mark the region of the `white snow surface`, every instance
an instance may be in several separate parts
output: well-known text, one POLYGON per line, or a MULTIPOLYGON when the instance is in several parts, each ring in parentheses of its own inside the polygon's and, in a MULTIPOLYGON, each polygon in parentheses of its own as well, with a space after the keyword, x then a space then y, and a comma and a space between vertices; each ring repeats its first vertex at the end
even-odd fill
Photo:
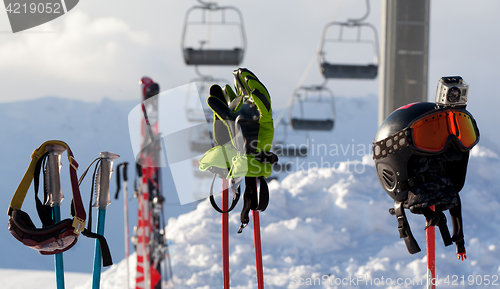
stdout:
MULTIPOLYGON (((407 212, 410 226, 423 252, 410 256, 398 232, 396 218, 388 213, 393 204, 391 199, 382 189, 378 182, 370 152, 360 155, 354 151, 330 158, 335 161, 334 167, 318 168, 314 167, 292 173, 280 180, 269 182, 270 204, 265 212, 260 213, 260 218, 265 288, 426 288, 425 217, 407 212)), ((439 288, 498 288, 500 273, 500 213, 500 186, 498 179, 500 164, 499 153, 480 144, 471 151, 466 184, 461 192, 464 228, 467 253, 467 261, 457 261, 455 244, 445 248, 436 229, 436 267, 439 288), (488 278, 490 285, 484 285, 488 278)), ((170 244, 175 288, 222 288, 221 217, 210 205, 209 201, 202 201, 193 211, 169 219, 166 229, 170 244)), ((337 126, 332 134, 316 134, 316 143, 361 144, 369 145, 376 132, 375 107, 376 100, 369 98, 339 99, 337 126)), ((230 214, 230 265, 231 289, 257 288, 255 270, 252 220, 241 234, 237 234, 242 201, 230 214)), ((55 276, 53 271, 11 269, 7 259, 26 253, 26 260, 41 259, 37 253, 16 243, 5 228, 1 241, 13 250, 2 250, 4 269, 0 269, 2 288, 55 288, 55 276)), ((126 288, 126 261, 115 258, 115 265, 103 270, 100 288, 126 288)), ((66 288, 91 288, 91 274, 66 272, 66 288)), ((121 241, 123 227, 122 223, 110 217, 105 229, 113 252, 114 243, 121 241)), ((75 261, 77 254, 92 255, 87 244, 65 257, 65 263, 75 261)), ((135 254, 130 255, 130 288, 134 288, 135 254)), ((21 168, 10 187, 15 187, 26 165, 25 161, 15 166, 21 168)), ((300 160, 304 162, 319 161, 320 155, 300 160)), ((12 189, 5 193, 10 198, 12 189)), ((30 143, 30 148, 40 143, 30 143)), ((38 132, 38 140, 43 133, 38 132)), ((215 199, 221 203, 220 196, 215 199)))
MULTIPOLYGON (((267 210, 260 214, 265 288, 424 288, 426 283, 425 220, 422 216, 410 216, 410 224, 423 252, 413 255, 409 254, 397 231, 397 221, 386 210, 392 206, 390 198, 380 189, 371 157, 367 155, 358 161, 341 163, 338 168, 314 169, 293 173, 280 182, 274 181, 270 182, 270 204, 267 210), (343 280, 345 284, 337 285, 343 280)), ((436 271, 440 281, 439 288, 477 288, 483 286, 469 285, 469 278, 474 278, 475 285, 481 280, 497 280, 500 275, 500 244, 498 231, 500 198, 497 194, 499 187, 496 177, 500 164, 498 154, 478 145, 471 153, 467 183, 461 194, 462 198, 467 255, 467 261, 458 261, 455 252, 455 245, 445 248, 436 229, 436 271), (465 279, 465 285, 460 285, 462 275, 465 279), (457 285, 451 285, 457 277, 457 285), (446 285, 446 275, 450 284, 446 285)), ((194 211, 169 220, 167 233, 172 243, 171 247, 175 288, 220 288, 222 284, 221 241, 221 215, 213 210, 208 201, 203 201, 194 211)), ((242 234, 236 234, 239 224, 239 205, 230 216, 230 272, 232 288, 256 288, 252 225, 245 228, 242 234)), ((125 264, 123 260, 102 275, 102 288, 125 288, 125 264)), ((90 288, 90 282, 78 288, 90 288)))

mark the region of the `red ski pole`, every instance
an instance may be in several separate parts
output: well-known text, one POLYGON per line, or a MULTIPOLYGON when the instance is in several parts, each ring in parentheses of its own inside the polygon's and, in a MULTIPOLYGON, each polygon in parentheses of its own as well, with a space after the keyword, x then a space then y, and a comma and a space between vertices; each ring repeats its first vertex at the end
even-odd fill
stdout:
MULTIPOLYGON (((229 271, 229 238, 228 229, 229 231, 228 214, 230 213, 222 213, 222 248, 223 270, 223 289, 229 289, 230 280, 229 271)), ((228 208, 228 180, 224 179, 222 181, 223 188, 222 197, 222 210, 227 212, 228 208)))
POLYGON ((259 211, 252 211, 253 222, 254 232, 254 242, 255 252, 256 270, 258 289, 263 289, 264 287, 263 273, 262 256, 261 243, 260 228, 259 211))
MULTIPOLYGON (((435 281, 436 283, 435 274, 435 227, 433 226, 429 226, 426 230, 426 236, 427 258, 427 288, 430 289, 435 289, 436 286, 435 281)), ((430 205, 430 209, 434 211, 435 207, 430 205)))

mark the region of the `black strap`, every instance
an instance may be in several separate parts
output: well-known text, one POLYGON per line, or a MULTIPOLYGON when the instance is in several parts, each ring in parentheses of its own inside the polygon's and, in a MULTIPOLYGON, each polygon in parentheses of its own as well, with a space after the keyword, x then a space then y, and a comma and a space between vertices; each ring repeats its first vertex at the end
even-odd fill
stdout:
POLYGON ((441 236, 445 246, 448 246, 452 244, 452 239, 450 235, 450 233, 448 229, 446 218, 443 212, 438 212, 439 218, 440 218, 439 221, 438 225, 441 236))
POLYGON ((97 239, 99 242, 102 258, 104 268, 113 264, 109 247, 106 240, 104 236, 92 232, 88 229, 83 229, 82 233, 85 237, 97 239))
POLYGON ((269 191, 265 177, 258 177, 260 184, 260 188, 259 197, 257 197, 257 177, 245 177, 245 191, 243 197, 244 202, 240 217, 241 224, 238 233, 241 233, 244 228, 246 227, 249 222, 249 214, 250 210, 263 211, 267 208, 269 201, 269 191))
POLYGON ((265 211, 269 203, 269 191, 266 179, 263 176, 259 177, 260 184, 259 201, 259 202, 256 210, 261 211, 265 211))
POLYGON ((116 177, 117 183, 117 188, 115 196, 115 199, 118 199, 120 188, 121 190, 121 184, 120 179, 121 181, 120 174, 120 168, 123 167, 123 177, 124 181, 128 181, 127 170, 128 162, 124 162, 118 165, 117 166, 117 170, 116 174, 117 178, 116 177))
POLYGON ((240 187, 238 187, 237 192, 233 194, 233 198, 232 203, 230 207, 227 211, 224 211, 218 207, 213 196, 213 188, 216 176, 216 174, 214 174, 211 185, 210 190, 210 201, 212 206, 217 212, 222 213, 227 213, 233 210, 237 203, 238 203, 240 196, 240 187))
POLYGON ((407 221, 402 202, 395 201, 394 205, 394 209, 388 210, 391 214, 396 216, 398 221, 398 230, 400 234, 400 238, 404 238, 405 243, 408 250, 410 254, 414 254, 420 252, 421 250, 417 242, 413 236, 408 222, 407 221))
POLYGON ((461 253, 465 252, 464 241, 463 226, 462 222, 461 201, 459 196, 457 193, 458 202, 457 206, 454 207, 450 209, 449 210, 452 222, 453 228, 453 234, 452 241, 456 243, 457 248, 457 252, 461 253))
POLYGON ((93 163, 97 160, 94 170, 92 178, 91 192, 90 195, 89 207, 88 211, 89 213, 88 219, 87 228, 82 231, 82 233, 85 237, 97 239, 99 242, 103 264, 104 267, 109 266, 113 264, 109 247, 106 240, 104 236, 92 232, 92 203, 95 179, 99 165, 101 161, 101 158, 98 158, 91 163, 85 172, 80 179, 80 184, 87 171, 93 163))

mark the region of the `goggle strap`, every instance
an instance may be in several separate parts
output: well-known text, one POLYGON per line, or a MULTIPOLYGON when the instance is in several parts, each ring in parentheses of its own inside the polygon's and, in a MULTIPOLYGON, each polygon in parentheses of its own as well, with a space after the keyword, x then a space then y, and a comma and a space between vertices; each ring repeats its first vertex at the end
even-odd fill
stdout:
POLYGON ((76 171, 78 169, 78 165, 74 158, 72 151, 65 142, 57 140, 51 140, 45 142, 32 153, 30 164, 19 185, 15 192, 8 210, 8 215, 11 216, 13 210, 20 210, 32 181, 33 181, 37 164, 42 156, 47 152, 46 147, 48 145, 59 145, 66 148, 68 159, 70 163, 69 170, 70 174, 70 178, 73 196, 72 205, 74 208, 75 218, 85 221, 86 219, 86 213, 81 198, 80 191, 78 185, 78 179, 76 171))
POLYGON ((410 145, 411 145, 410 128, 406 128, 399 131, 389 136, 378 142, 374 142, 372 147, 373 153, 373 158, 374 160, 382 158, 392 153, 410 145))

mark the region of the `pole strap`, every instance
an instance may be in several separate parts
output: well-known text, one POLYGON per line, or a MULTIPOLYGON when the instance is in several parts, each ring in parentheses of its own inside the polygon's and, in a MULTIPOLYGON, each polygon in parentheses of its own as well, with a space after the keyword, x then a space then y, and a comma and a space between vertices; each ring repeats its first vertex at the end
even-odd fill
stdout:
POLYGON ((238 187, 236 192, 233 193, 233 198, 232 203, 229 209, 225 211, 219 208, 215 201, 214 197, 213 196, 213 188, 216 176, 215 172, 214 174, 210 189, 210 202, 212 206, 217 212, 222 213, 227 213, 233 210, 237 203, 238 203, 240 196, 240 187, 238 187))

